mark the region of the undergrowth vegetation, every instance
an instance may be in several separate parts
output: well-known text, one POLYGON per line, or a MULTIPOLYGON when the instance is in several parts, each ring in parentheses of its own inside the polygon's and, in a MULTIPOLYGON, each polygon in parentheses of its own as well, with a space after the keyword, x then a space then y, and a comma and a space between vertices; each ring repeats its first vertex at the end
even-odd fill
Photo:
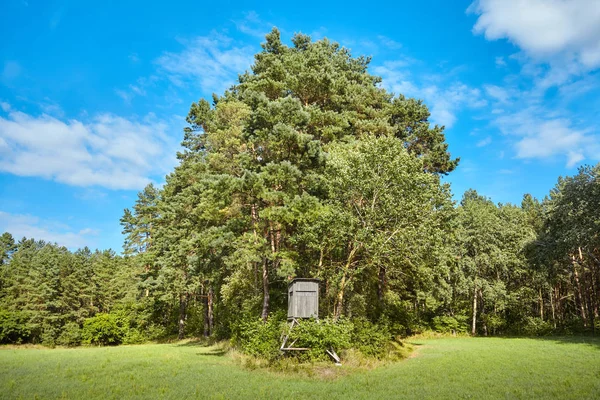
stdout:
POLYGON ((407 345, 398 337, 394 337, 386 325, 374 324, 364 318, 355 319, 341 318, 337 321, 332 318, 302 320, 292 327, 286 320, 283 313, 277 313, 265 322, 260 319, 251 319, 238 324, 231 342, 233 346, 249 357, 242 358, 245 365, 252 366, 274 366, 280 369, 290 369, 290 364, 332 362, 326 350, 332 350, 341 356, 344 362, 350 360, 355 364, 366 364, 377 361, 390 361, 404 358, 410 353, 411 347, 407 345), (287 346, 307 350, 280 351, 285 336, 287 336, 287 346))

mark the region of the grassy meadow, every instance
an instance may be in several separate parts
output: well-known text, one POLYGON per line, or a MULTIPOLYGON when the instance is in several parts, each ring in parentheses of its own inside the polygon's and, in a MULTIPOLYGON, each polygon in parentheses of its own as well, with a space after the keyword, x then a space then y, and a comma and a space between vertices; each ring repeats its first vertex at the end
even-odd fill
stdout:
POLYGON ((0 348, 0 398, 48 399, 63 398, 79 399, 168 398, 232 399, 241 398, 337 399, 414 398, 456 399, 461 398, 522 398, 591 399, 600 397, 600 340, 596 338, 444 338, 440 339, 411 339, 417 351, 408 359, 371 370, 360 370, 346 365, 321 369, 311 377, 290 373, 283 374, 262 369, 251 370, 243 367, 228 354, 216 347, 206 347, 192 343, 68 349, 0 348))

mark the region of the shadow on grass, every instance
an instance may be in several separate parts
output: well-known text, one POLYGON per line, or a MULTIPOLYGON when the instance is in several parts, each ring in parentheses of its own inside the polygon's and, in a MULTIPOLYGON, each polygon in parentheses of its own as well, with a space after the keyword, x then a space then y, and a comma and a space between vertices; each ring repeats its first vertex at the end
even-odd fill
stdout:
POLYGON ((207 356, 222 357, 226 355, 227 353, 228 352, 222 349, 215 349, 206 352, 196 353, 196 355, 201 356, 207 356))
POLYGON ((192 340, 181 343, 178 343, 174 345, 177 347, 211 347, 215 343, 211 343, 205 340, 192 340))
POLYGON ((223 346, 209 339, 201 338, 191 339, 181 343, 174 345, 177 347, 195 347, 205 349, 205 350, 195 354, 199 356, 204 356, 221 357, 227 354, 227 350, 223 346))
MULTIPOLYGON (((523 339, 540 341, 551 342, 557 344, 585 344, 600 350, 600 335, 590 335, 558 336, 554 336, 548 335, 550 336, 489 336, 489 338, 510 339, 523 339)), ((484 336, 479 338, 485 338, 484 336)))

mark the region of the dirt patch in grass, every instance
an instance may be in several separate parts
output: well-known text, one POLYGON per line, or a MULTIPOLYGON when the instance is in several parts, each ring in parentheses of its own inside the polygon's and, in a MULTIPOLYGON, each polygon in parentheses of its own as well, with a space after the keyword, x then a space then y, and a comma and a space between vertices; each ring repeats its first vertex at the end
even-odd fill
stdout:
POLYGON ((411 343, 412 349, 411 351, 406 358, 409 359, 415 358, 419 356, 421 351, 422 350, 430 347, 432 346, 421 344, 411 343))

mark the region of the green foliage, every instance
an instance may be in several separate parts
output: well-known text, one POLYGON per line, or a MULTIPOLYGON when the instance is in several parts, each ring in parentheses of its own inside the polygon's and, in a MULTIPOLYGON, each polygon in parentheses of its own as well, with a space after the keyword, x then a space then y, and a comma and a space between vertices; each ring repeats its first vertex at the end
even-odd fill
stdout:
POLYGON ((122 317, 114 314, 99 313, 95 316, 84 321, 81 337, 84 344, 103 345, 117 345, 122 343, 127 336, 128 326, 122 317))
POLYGON ((82 340, 82 331, 79 324, 71 322, 62 327, 61 333, 56 340, 56 344, 62 346, 66 346, 71 347, 80 345, 82 340))
POLYGON ((54 347, 57 343, 57 339, 61 333, 61 328, 56 325, 47 323, 42 325, 42 329, 40 337, 42 345, 49 347, 54 347))
POLYGON ((287 344, 297 348, 308 348, 304 351, 292 351, 285 353, 286 357, 291 357, 304 362, 313 362, 330 360, 326 350, 333 350, 337 352, 342 352, 347 349, 356 349, 368 358, 382 359, 395 352, 395 348, 392 344, 392 337, 386 325, 373 324, 364 318, 352 321, 346 318, 341 318, 337 321, 331 318, 302 320, 290 330, 290 325, 284 321, 283 314, 277 314, 277 318, 272 317, 265 323, 260 320, 250 320, 240 323, 236 328, 233 340, 233 344, 237 346, 246 354, 272 362, 284 354, 278 350, 284 336, 288 335, 287 344))
POLYGON ((434 317, 432 321, 432 327, 436 332, 445 333, 450 333, 454 334, 459 333, 463 333, 467 332, 468 328, 468 317, 464 316, 451 316, 443 315, 434 317))
POLYGON ((303 347, 311 349, 305 352, 298 352, 294 354, 303 361, 312 361, 325 360, 330 359, 325 350, 331 350, 340 351, 351 347, 352 343, 352 337, 354 326, 351 321, 344 319, 340 319, 336 321, 330 318, 320 320, 310 319, 300 321, 289 333, 288 344, 294 342, 294 347, 303 347))
POLYGON ((148 337, 143 333, 139 330, 134 328, 129 328, 131 329, 128 329, 122 343, 127 345, 136 344, 140 344, 144 343, 148 341, 148 337))
POLYGON ((148 251, 152 245, 154 224, 157 217, 157 210, 156 205, 160 191, 151 184, 146 185, 143 191, 138 194, 138 198, 132 212, 128 209, 124 210, 124 215, 120 221, 123 228, 123 234, 126 235, 124 246, 125 254, 142 254, 148 251))
POLYGON ((553 329, 552 324, 537 317, 527 317, 525 323, 521 326, 520 333, 527 335, 538 336, 546 336, 552 333, 553 329))
POLYGON ((251 356, 262 358, 269 361, 273 361, 280 356, 279 348, 281 344, 281 339, 285 321, 282 314, 272 315, 265 323, 260 319, 248 319, 239 321, 234 328, 232 340, 233 345, 241 348, 243 352, 251 356))
POLYGON ((29 327, 29 317, 27 313, 19 311, 9 311, 0 309, 0 344, 13 343, 19 344, 28 342, 31 336, 31 330, 29 327))
POLYGON ((352 347, 357 349, 366 356, 382 359, 394 348, 391 344, 392 336, 387 326, 380 324, 374 324, 365 319, 353 320, 353 325, 354 325, 351 338, 352 347))
MULTIPOLYGON (((9 262, 11 256, 16 248, 16 245, 13 237, 9 232, 4 232, 0 237, 0 266, 1 266, 9 262)), ((0 288, 2 283, 0 274, 0 288)))

